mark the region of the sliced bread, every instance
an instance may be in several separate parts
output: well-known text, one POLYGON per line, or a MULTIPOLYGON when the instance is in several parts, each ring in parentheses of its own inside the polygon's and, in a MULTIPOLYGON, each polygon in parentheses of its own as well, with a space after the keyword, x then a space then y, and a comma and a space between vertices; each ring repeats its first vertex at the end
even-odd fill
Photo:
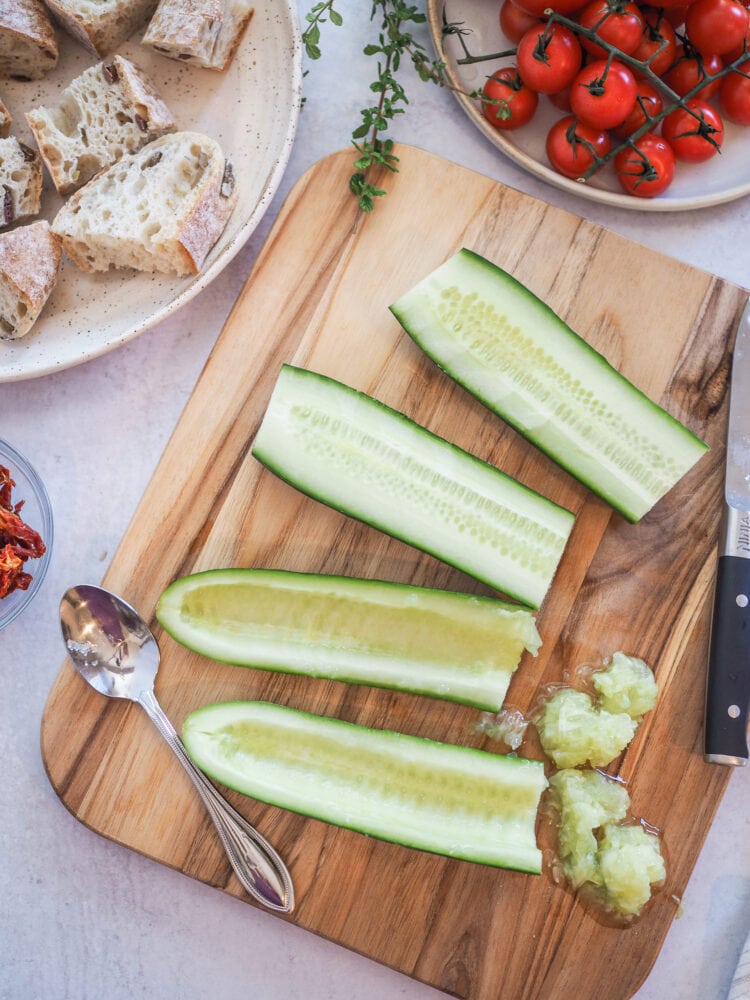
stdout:
POLYGON ((58 49, 55 33, 46 9, 40 0, 0 0, 0 77, 28 80, 38 80, 56 66, 58 59, 58 49))
POLYGON ((62 256, 59 238, 54 235, 46 221, 39 221, 0 235, 0 339, 17 339, 27 334, 37 320, 56 282, 62 256))
POLYGON ((222 72, 227 67, 253 14, 253 8, 250 0, 161 0, 142 41, 146 45, 166 56, 222 72))
POLYGON ((101 271, 113 268, 127 268, 185 275, 196 274, 227 223, 236 201, 234 174, 219 145, 212 139, 199 133, 177 132, 157 139, 136 153, 128 155, 103 171, 73 195, 57 214, 51 228, 62 238, 65 253, 84 271, 101 271))
POLYGON ((34 135, 47 168, 58 192, 67 195, 86 183, 99 171, 127 154, 135 152, 154 139, 176 129, 170 110, 159 97, 153 85, 134 64, 121 56, 116 55, 109 60, 88 68, 63 91, 56 107, 39 107, 25 114, 27 121, 34 135))
POLYGON ((45 0, 47 6, 63 29, 101 59, 109 54, 144 24, 152 16, 158 0, 45 0))
POLYGON ((5 228, 22 219, 39 213, 41 205, 42 179, 42 162, 38 153, 14 137, 0 138, 0 229, 5 228))

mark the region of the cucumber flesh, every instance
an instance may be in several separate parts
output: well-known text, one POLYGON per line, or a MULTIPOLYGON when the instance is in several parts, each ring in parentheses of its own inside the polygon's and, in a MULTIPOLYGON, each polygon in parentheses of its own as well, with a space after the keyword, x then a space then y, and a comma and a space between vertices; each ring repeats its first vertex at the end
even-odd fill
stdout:
POLYGON ((696 463, 708 446, 624 378, 538 298, 506 272, 472 251, 462 249, 390 307, 393 313, 416 343, 444 370, 501 417, 630 520, 637 521, 696 463))
POLYGON ((253 798, 391 842, 490 865, 540 873, 542 857, 534 835, 539 800, 547 784, 541 762, 504 756, 388 731, 373 729, 264 702, 234 702, 204 706, 186 717, 182 736, 188 752, 197 766, 219 782, 253 798))
POLYGON ((526 609, 490 598, 370 580, 259 569, 224 569, 202 572, 178 579, 162 594, 156 609, 157 619, 174 639, 200 654, 229 663, 404 690, 453 700, 496 712, 501 707, 513 673, 525 648, 535 654, 541 644, 532 615, 526 609))
POLYGON ((527 605, 538 609, 552 580, 574 521, 572 514, 471 455, 368 396, 334 380, 305 370, 283 365, 252 450, 255 457, 282 478, 318 500, 424 550, 527 605))

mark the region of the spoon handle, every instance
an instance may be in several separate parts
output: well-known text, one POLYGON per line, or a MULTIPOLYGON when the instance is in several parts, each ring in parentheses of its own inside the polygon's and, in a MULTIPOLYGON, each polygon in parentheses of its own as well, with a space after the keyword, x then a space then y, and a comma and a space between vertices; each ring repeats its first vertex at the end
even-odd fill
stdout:
POLYGON ((294 906, 294 893, 290 874, 286 866, 274 848, 240 814, 235 811, 191 760, 176 731, 162 709, 152 691, 143 691, 137 700, 171 748, 193 782, 204 803, 221 839, 234 872, 248 893, 267 908, 279 912, 291 912, 294 906))

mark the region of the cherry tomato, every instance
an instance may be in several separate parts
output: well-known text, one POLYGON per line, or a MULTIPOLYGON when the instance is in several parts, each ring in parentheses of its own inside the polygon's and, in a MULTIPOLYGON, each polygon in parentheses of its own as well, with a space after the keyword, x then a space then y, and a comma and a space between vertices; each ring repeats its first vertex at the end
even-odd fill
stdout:
POLYGON ((726 117, 734 123, 746 126, 750 125, 750 61, 745 61, 738 68, 741 72, 731 72, 723 79, 719 93, 720 103, 726 117))
POLYGON ((596 128, 605 129, 613 128, 621 124, 633 110, 637 94, 636 81, 631 71, 625 65, 615 60, 608 64, 607 60, 596 60, 584 67, 574 80, 571 89, 571 108, 574 114, 584 122, 596 128))
POLYGON ((661 95, 647 80, 638 80, 636 101, 632 111, 622 124, 613 129, 614 134, 619 138, 626 138, 635 132, 663 110, 663 100, 661 95))
POLYGON ((662 124, 662 136, 670 143, 676 158, 685 162, 698 163, 709 159, 717 153, 723 141, 724 129, 721 117, 713 106, 703 101, 693 99, 686 102, 686 106, 677 108, 666 117, 662 124))
POLYGON ((727 52, 723 54, 723 57, 725 65, 733 62, 750 53, 750 25, 749 25, 744 38, 742 42, 727 52))
POLYGON ((630 54, 636 59, 648 63, 650 69, 660 77, 674 63, 677 45, 675 32, 664 11, 645 8, 642 11, 644 25, 639 44, 630 54))
POLYGON ((704 55, 716 54, 721 55, 742 44, 747 32, 749 20, 748 10, 737 0, 697 0, 689 8, 686 15, 685 26, 688 38, 692 45, 704 55))
POLYGON ((505 37, 516 45, 528 30, 542 23, 540 18, 534 16, 521 9, 513 0, 503 0, 499 12, 499 26, 505 37))
POLYGON ((534 91, 544 93, 555 93, 570 85, 580 69, 582 56, 581 47, 574 33, 560 24, 554 23, 533 28, 525 34, 518 45, 517 54, 518 71, 524 83, 534 91))
POLYGON ((659 0, 659 7, 667 12, 673 27, 678 27, 682 22, 683 24, 687 9, 694 0, 663 0, 659 0))
MULTIPOLYGON (((687 54, 682 46, 678 46, 676 61, 664 76, 664 80, 678 95, 683 96, 699 85, 702 80, 719 72, 723 67, 723 59, 718 55, 711 55, 703 57, 697 53, 693 55, 687 54)), ((704 84, 694 96, 700 95, 700 99, 708 99, 717 93, 722 80, 716 79, 704 84)))
POLYGON ((615 171, 619 182, 626 192, 637 197, 653 197, 664 192, 672 182, 675 170, 675 158, 671 147, 666 140, 651 133, 647 133, 633 143, 636 148, 628 147, 622 150, 615 158, 615 171))
POLYGON ((595 156, 601 158, 611 150, 611 140, 606 131, 595 129, 579 121, 574 116, 570 115, 556 121, 548 133, 546 144, 546 154, 553 168, 559 173, 572 179, 581 178, 595 162, 595 156))
MULTIPOLYGON (((616 47, 622 52, 628 54, 632 53, 640 42, 644 26, 644 20, 640 10, 634 3, 621 0, 592 0, 580 13, 577 19, 582 27, 594 30, 601 39, 616 47)), ((598 58, 605 58, 608 54, 606 49, 589 39, 581 36, 581 46, 598 58)))
POLYGON ((551 9, 563 15, 570 15, 582 7, 587 0, 513 0, 523 10, 536 17, 542 17, 546 9, 551 9))
POLYGON ((535 113, 539 96, 522 82, 515 67, 504 67, 495 72, 486 82, 483 88, 483 96, 488 99, 482 101, 482 111, 487 121, 499 130, 510 130, 518 128, 528 123, 535 113))
POLYGON ((663 11, 666 18, 674 29, 678 28, 684 23, 687 11, 687 6, 669 6, 662 3, 660 6, 663 11))

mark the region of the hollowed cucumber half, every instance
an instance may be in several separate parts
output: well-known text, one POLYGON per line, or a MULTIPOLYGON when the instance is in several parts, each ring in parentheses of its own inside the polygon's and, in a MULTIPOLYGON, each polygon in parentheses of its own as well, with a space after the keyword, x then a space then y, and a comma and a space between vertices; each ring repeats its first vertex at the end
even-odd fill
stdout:
POLYGON ((247 667, 257 667, 404 690, 452 700, 495 711, 501 707, 513 673, 525 648, 535 654, 541 644, 533 617, 526 609, 490 598, 371 580, 263 569, 220 569, 186 576, 173 582, 159 599, 156 618, 177 641, 207 657, 247 667))
POLYGON ((640 520, 706 452, 708 446, 622 376, 542 301, 505 271, 474 252, 462 249, 393 304, 391 310, 411 337, 450 376, 631 521, 640 520))
POLYGON ((500 755, 384 730, 377 730, 264 702, 234 702, 205 706, 186 717, 182 735, 185 746, 197 766, 219 782, 253 798, 391 842, 494 866, 540 873, 542 859, 534 833, 539 801, 547 783, 541 762, 500 755))
POLYGON ((573 524, 573 515, 489 465, 429 431, 384 404, 333 379, 284 364, 253 446, 252 454, 276 474, 314 498, 424 550, 527 605, 537 609, 546 595, 573 524))

